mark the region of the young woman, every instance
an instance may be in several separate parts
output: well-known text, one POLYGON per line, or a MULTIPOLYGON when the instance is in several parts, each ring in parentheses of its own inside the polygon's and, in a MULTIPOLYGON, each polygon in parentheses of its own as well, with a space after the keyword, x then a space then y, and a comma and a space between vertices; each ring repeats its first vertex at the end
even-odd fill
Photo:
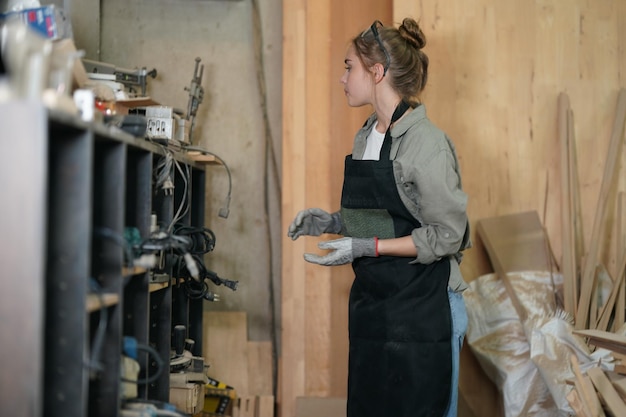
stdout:
POLYGON ((346 70, 341 80, 349 106, 372 105, 374 112, 356 134, 352 154, 346 157, 340 210, 332 213, 316 208, 300 211, 289 227, 288 235, 294 240, 303 235, 319 236, 323 233, 343 234, 342 238, 319 243, 319 248, 331 251, 324 255, 304 254, 308 262, 328 266, 352 263, 355 276, 349 299, 349 343, 348 417, 379 417, 456 416, 459 354, 467 324, 467 317, 461 293, 467 287, 461 276, 459 265, 462 250, 470 247, 468 218, 466 213, 467 197, 462 189, 460 171, 454 146, 450 139, 427 118, 425 108, 419 97, 427 82, 428 58, 422 50, 427 40, 414 18, 406 18, 398 28, 383 26, 378 20, 351 42, 345 57, 346 70))

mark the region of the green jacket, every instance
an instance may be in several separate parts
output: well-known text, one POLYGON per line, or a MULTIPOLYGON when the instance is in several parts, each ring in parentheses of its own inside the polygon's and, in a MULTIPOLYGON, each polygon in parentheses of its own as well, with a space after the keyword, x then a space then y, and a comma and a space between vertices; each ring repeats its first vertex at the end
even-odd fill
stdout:
MULTIPOLYGON (((469 237, 469 223, 466 210, 468 198, 462 188, 460 169, 454 145, 448 136, 438 128, 427 118, 425 106, 421 105, 403 116, 391 129, 392 144, 390 157, 394 160, 394 174, 400 197, 410 213, 421 223, 423 227, 412 230, 412 238, 417 250, 417 258, 410 262, 428 264, 448 256, 451 262, 450 288, 456 291, 461 291, 467 288, 460 271, 459 264, 463 250, 472 246, 469 237)), ((373 114, 355 136, 352 154, 353 159, 362 159, 367 144, 366 139, 377 117, 373 114)))

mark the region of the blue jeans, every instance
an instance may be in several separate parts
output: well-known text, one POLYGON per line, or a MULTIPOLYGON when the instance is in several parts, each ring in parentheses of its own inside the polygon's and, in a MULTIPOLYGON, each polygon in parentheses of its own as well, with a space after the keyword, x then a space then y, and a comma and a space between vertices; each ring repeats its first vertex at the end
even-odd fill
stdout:
POLYGON ((450 398, 447 410, 444 417, 457 417, 458 403, 458 389, 460 358, 460 350, 461 350, 468 323, 467 312, 462 293, 453 291, 448 287, 448 296, 450 307, 452 323, 452 373, 450 398))

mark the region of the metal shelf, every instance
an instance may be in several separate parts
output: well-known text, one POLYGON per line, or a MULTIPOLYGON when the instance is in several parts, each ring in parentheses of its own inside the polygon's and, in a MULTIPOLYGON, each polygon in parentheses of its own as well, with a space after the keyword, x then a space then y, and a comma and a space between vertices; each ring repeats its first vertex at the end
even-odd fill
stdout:
MULTIPOLYGON (((1 257, 5 274, 16 277, 0 297, 0 310, 7 317, 19 317, 14 325, 3 325, 0 352, 4 372, 12 374, 12 386, 29 388, 4 390, 0 394, 0 415, 24 416, 24 406, 33 412, 27 415, 75 417, 119 417, 122 402, 120 384, 123 337, 132 336, 140 343, 153 346, 168 363, 173 324, 184 324, 201 352, 202 302, 189 301, 167 282, 157 290, 145 268, 124 268, 124 247, 110 236, 123 236, 126 227, 136 227, 143 238, 149 235, 151 214, 166 222, 173 218, 175 204, 180 203, 182 187, 176 187, 172 196, 165 196, 153 187, 153 169, 165 153, 163 147, 96 123, 88 123, 67 114, 46 110, 40 102, 19 100, 0 104, 3 139, 0 143, 2 175, 11 179, 3 194, 10 207, 1 224, 4 236, 12 248, 1 257)), ((191 209, 182 223, 202 227, 204 218, 206 160, 194 160, 195 156, 176 153, 173 158, 190 168, 191 209)), ((140 398, 167 402, 169 398, 169 373, 165 372, 152 385, 138 388, 140 398)), ((153 374, 155 365, 145 360, 141 377, 153 374)), ((179 173, 173 168, 174 183, 180 183, 179 173)))

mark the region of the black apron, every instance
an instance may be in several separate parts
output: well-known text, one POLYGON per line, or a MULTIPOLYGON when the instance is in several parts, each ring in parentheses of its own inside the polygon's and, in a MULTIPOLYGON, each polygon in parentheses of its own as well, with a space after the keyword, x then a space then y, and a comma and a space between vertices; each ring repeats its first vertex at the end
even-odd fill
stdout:
MULTIPOLYGON (((447 292, 447 286, 450 270, 448 257, 431 264, 410 264, 411 259, 404 257, 381 256, 357 258, 352 264, 355 275, 349 298, 349 339, 350 337, 347 417, 398 417, 443 416, 449 400, 451 377, 451 317, 447 292)), ((389 238, 406 236, 421 225, 408 211, 399 196, 393 172, 393 162, 390 158, 391 138, 388 128, 383 144, 379 160, 353 160, 350 154, 345 158, 345 174, 341 204, 342 216, 348 236, 389 238)), ((395 111, 391 123, 403 115, 408 106, 402 102, 395 111)))

